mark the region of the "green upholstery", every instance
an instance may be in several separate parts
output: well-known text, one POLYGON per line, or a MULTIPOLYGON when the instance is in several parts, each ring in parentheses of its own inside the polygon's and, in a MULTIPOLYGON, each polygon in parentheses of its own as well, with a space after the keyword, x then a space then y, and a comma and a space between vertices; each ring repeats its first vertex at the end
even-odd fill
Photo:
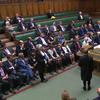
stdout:
POLYGON ((53 14, 57 17, 62 17, 69 16, 73 16, 74 14, 74 16, 78 14, 78 11, 68 11, 70 12, 65 12, 53 14))
POLYGON ((64 36, 65 40, 69 40, 70 39, 69 34, 65 33, 64 36))
POLYGON ((32 37, 33 40, 36 36, 36 32, 34 31, 30 31, 32 32, 28 32, 23 34, 16 35, 15 38, 17 40, 21 40, 25 41, 29 38, 27 37, 32 37))
MULTIPOLYGON (((70 22, 70 21, 78 19, 77 18, 77 16, 73 16, 75 17, 70 17, 58 19, 52 20, 41 22, 37 22, 37 24, 41 24, 41 26, 48 25, 49 26, 53 24, 53 22, 58 21, 62 21, 64 23, 70 22)), ((18 26, 16 25, 14 29, 14 31, 18 32, 18 26)))
POLYGON ((4 21, 2 20, 0 20, 0 31, 4 29, 4 26, 3 28, 4 21))
MULTIPOLYGON (((61 19, 50 20, 41 22, 37 22, 37 24, 41 24, 41 26, 48 25, 49 26, 53 24, 53 22, 58 21, 63 21, 61 22, 65 23, 69 22, 73 20, 77 20, 77 16, 74 15, 73 17, 59 18, 61 19)), ((17 32, 18 32, 18 26, 16 25, 14 30, 17 32)), ((88 15, 85 15, 85 18, 88 18, 88 15)), ((43 16, 40 16, 41 19, 43 16)), ((46 16, 45 15, 45 17, 46 17, 46 16)), ((28 19, 28 18, 27 17, 27 19, 28 19)))
POLYGON ((84 40, 85 39, 80 39, 80 43, 82 44, 84 40))
POLYGON ((3 57, 3 53, 1 49, 0 51, 0 59, 1 61, 3 57))
MULTIPOLYGON (((73 16, 77 15, 78 11, 68 11, 70 12, 65 12, 55 13, 54 15, 58 18, 59 17, 72 16, 73 16)), ((32 18, 36 20, 44 20, 48 19, 47 15, 41 15, 39 16, 29 17, 25 17, 25 21, 30 20, 28 19, 32 18)))
POLYGON ((41 15, 41 16, 30 17, 26 17, 25 20, 26 21, 27 21, 31 18, 35 19, 36 20, 44 20, 49 18, 45 15, 41 15))
MULTIPOLYGON (((57 19, 48 21, 41 22, 37 22, 37 24, 41 24, 41 26, 48 25, 49 26, 53 24, 53 22, 58 21, 62 21, 63 24, 65 24, 73 20, 77 20, 77 16, 72 16, 74 17, 70 17, 58 19, 56 20, 57 19)), ((85 18, 88 18, 88 15, 85 15, 85 18)))
MULTIPOLYGON (((17 40, 21 40, 26 41, 29 36, 34 37, 33 38, 37 35, 34 29, 33 31, 24 33, 25 34, 16 35, 15 38, 17 40), (35 36, 33 36, 33 35, 34 35, 35 36)), ((85 21, 77 23, 74 25, 77 27, 81 26, 81 24, 85 23, 83 22, 85 21)), ((66 40, 69 40, 69 36, 66 32, 64 35, 64 36, 66 40)), ((67 26, 68 25, 64 26, 67 27, 67 26)))

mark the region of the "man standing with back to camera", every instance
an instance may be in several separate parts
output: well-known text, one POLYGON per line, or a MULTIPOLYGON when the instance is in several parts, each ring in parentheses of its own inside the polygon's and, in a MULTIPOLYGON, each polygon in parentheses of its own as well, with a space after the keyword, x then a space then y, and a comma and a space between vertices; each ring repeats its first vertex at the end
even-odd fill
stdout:
POLYGON ((82 53, 83 51, 84 55, 80 57, 79 61, 79 65, 81 69, 81 78, 83 82, 83 89, 85 92, 87 88, 86 87, 88 84, 88 90, 91 90, 91 81, 93 69, 93 60, 88 54, 88 50, 85 50, 84 47, 82 53))

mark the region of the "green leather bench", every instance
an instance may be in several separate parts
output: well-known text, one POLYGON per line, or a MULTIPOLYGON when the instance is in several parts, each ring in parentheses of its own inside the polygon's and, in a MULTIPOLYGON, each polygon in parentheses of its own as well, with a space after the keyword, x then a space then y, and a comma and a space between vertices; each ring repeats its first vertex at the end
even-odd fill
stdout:
MULTIPOLYGON (((23 35, 23 33, 15 36, 15 40, 21 40, 26 41, 28 37, 32 37, 34 39, 35 36, 37 36, 37 34, 35 30, 32 30, 34 31, 24 33, 23 35)), ((77 23, 74 25, 77 27, 81 26, 84 22, 85 21, 77 23)), ((68 40, 69 40, 69 38, 68 34, 65 34, 65 39, 68 40)), ((64 26, 67 27, 67 26, 68 25, 64 26)))
MULTIPOLYGON (((48 21, 41 22, 37 22, 37 24, 41 24, 41 26, 48 25, 49 26, 53 24, 53 22, 58 21, 62 21, 63 24, 67 24, 69 22, 73 20, 77 20, 77 16, 72 16, 74 17, 70 17, 58 19, 56 20, 57 19, 48 21)), ((85 15, 85 18, 88 18, 88 15, 85 15)))
MULTIPOLYGON (((67 22, 69 22, 73 20, 76 20, 77 18, 77 16, 73 16, 75 17, 70 17, 58 19, 52 20, 41 22, 37 22, 37 26, 39 24, 41 24, 41 26, 48 25, 49 26, 53 24, 53 22, 58 21, 62 21, 62 22, 67 24, 67 22)), ((18 32, 18 25, 16 25, 14 29, 15 32, 18 32)))
MULTIPOLYGON (((61 17, 70 16, 74 16, 78 14, 78 11, 70 11, 66 12, 68 11, 64 12, 57 13, 53 14, 58 18, 61 17)), ((25 17, 25 21, 27 21, 31 18, 32 18, 38 21, 39 20, 43 20, 41 21, 46 20, 48 19, 47 15, 41 15, 39 16, 27 17, 25 17)))
POLYGON ((1 18, 0 23, 0 31, 1 33, 4 29, 4 28, 3 26, 4 22, 1 18))
POLYGON ((28 37, 32 37, 33 40, 36 36, 37 35, 35 31, 30 31, 32 32, 27 32, 23 34, 15 35, 15 39, 19 41, 20 40, 26 41, 28 38, 28 37))

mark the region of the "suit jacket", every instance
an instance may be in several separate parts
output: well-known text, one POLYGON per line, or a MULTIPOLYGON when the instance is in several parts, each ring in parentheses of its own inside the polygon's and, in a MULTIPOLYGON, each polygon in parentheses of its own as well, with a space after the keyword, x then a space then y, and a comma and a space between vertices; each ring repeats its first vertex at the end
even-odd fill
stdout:
POLYGON ((84 20, 84 15, 82 15, 78 14, 78 20, 84 20))
POLYGON ((7 60, 8 61, 6 61, 3 63, 7 72, 8 72, 8 75, 10 73, 15 74, 16 72, 14 65, 14 63, 7 60))
POLYGON ((74 53, 76 53, 80 50, 81 46, 82 46, 80 42, 78 42, 80 46, 79 48, 78 44, 74 41, 71 46, 71 51, 74 53))
POLYGON ((96 31, 100 31, 100 25, 98 24, 97 23, 94 27, 96 31))
POLYGON ((25 50, 26 50, 25 46, 21 49, 20 45, 16 45, 16 55, 18 56, 19 53, 24 53, 25 55, 25 50))
POLYGON ((100 44, 100 36, 96 36, 94 39, 94 43, 100 44))
POLYGON ((27 25, 23 22, 19 22, 21 23, 18 23, 18 28, 20 32, 21 30, 21 32, 26 30, 27 29, 27 25))
POLYGON ((79 61, 79 65, 81 69, 81 79, 83 80, 87 80, 87 81, 91 79, 92 77, 92 73, 94 68, 93 67, 93 59, 87 55, 83 55, 85 56, 80 57, 79 61))
POLYGON ((68 26, 66 28, 67 32, 68 31, 72 30, 75 26, 75 24, 68 24, 68 26))
POLYGON ((18 16, 17 18, 16 15, 13 19, 13 24, 18 24, 19 22, 18 18, 22 18, 22 16, 18 16))
POLYGON ((41 38, 42 37, 40 37, 36 40, 36 44, 41 44, 45 46, 49 45, 47 44, 47 40, 44 38, 43 38, 45 42, 44 44, 41 38))
POLYGON ((44 32, 47 36, 50 32, 50 28, 47 26, 48 27, 43 27, 43 34, 44 32))
POLYGON ((55 15, 53 14, 55 13, 47 13, 47 17, 50 18, 55 15))
POLYGON ((62 25, 58 25, 57 28, 58 30, 64 32, 65 31, 65 27, 62 25))
POLYGON ((78 30, 80 38, 81 36, 85 36, 83 35, 85 34, 83 28, 81 28, 78 30))
POLYGON ((50 32, 53 33, 51 32, 56 32, 57 31, 57 27, 55 25, 51 25, 50 28, 50 32))
POLYGON ((4 56, 8 57, 10 55, 15 52, 14 52, 12 48, 5 48, 3 49, 3 54, 4 54, 4 56), (7 52, 6 49, 9 51, 7 52), (9 52, 9 53, 8 52, 9 52), (10 54, 9 54, 10 53, 10 54))
POLYGON ((35 26, 35 22, 30 21, 28 24, 28 29, 31 30, 31 29, 35 29, 36 25, 35 26))
POLYGON ((28 40, 26 43, 26 50, 28 54, 32 54, 33 50, 35 50, 35 46, 33 42, 33 41, 28 40))

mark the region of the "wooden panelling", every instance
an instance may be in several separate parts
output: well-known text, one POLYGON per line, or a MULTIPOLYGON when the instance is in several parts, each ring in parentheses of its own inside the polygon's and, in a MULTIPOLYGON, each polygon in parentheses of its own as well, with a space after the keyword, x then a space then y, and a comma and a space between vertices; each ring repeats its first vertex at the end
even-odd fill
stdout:
POLYGON ((6 6, 2 5, 1 4, 0 9, 1 17, 4 18, 7 16, 6 6))
MULTIPOLYGON (((18 4, 12 4, 12 7, 14 11, 14 15, 17 13, 21 14, 20 7, 20 5, 18 4)), ((10 8, 10 10, 11 10, 11 9, 10 8)))
POLYGON ((100 16, 100 0, 80 0, 79 5, 79 7, 82 11, 95 15, 95 13, 99 13, 100 16))
POLYGON ((33 4, 31 3, 27 3, 26 7, 27 11, 27 16, 32 16, 33 14, 33 4))
POLYGON ((100 8, 99 3, 100 5, 100 0, 44 0, 43 2, 41 1, 42 2, 37 2, 37 0, 6 0, 8 3, 8 4, 5 2, 7 4, 0 4, 0 17, 6 18, 4 17, 9 16, 10 16, 10 17, 15 15, 15 13, 18 13, 22 15, 23 16, 31 16, 43 14, 47 13, 50 8, 53 12, 69 11, 77 10, 81 10, 87 12, 100 12, 100 8), (13 3, 10 3, 8 2, 12 2, 13 3), (17 2, 20 1, 19 3, 17 2))
POLYGON ((20 4, 20 9, 22 17, 23 16, 27 16, 27 11, 28 13, 26 3, 24 4, 20 4))

